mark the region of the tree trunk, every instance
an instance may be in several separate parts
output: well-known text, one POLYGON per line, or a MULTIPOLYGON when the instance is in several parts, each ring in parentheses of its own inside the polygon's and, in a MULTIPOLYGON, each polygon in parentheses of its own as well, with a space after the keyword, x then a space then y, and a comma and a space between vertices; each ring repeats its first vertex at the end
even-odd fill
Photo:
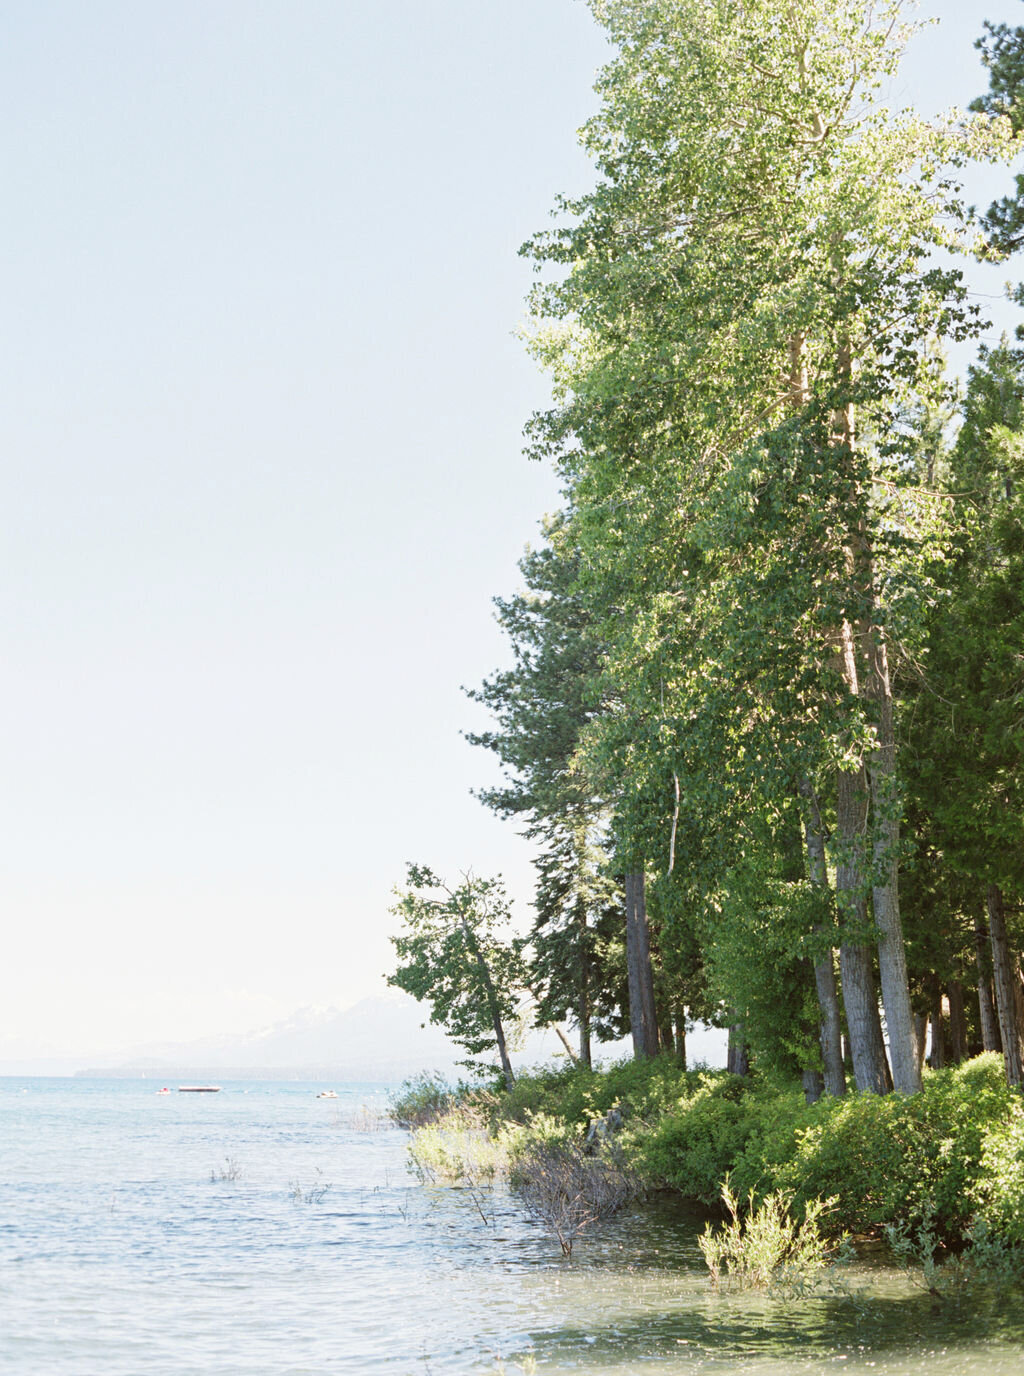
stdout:
POLYGON ((1022 1026, 1024 1022, 1024 1006, 1016 960, 1010 950, 1006 927, 1002 892, 997 885, 991 884, 987 893, 987 911, 991 942, 996 1002, 1007 1078, 1011 1087, 1024 1089, 1024 1057, 1022 1053, 1022 1026))
POLYGON ((584 994, 581 998, 581 1005, 578 1013, 579 1059, 580 1063, 588 1069, 592 1069, 592 1061, 591 1038, 588 1002, 584 994))
POLYGON ((727 1057, 727 1069, 729 1073, 744 1077, 749 1073, 749 1053, 745 1042, 742 1022, 738 1020, 729 1027, 729 1035, 727 1057))
MULTIPOLYGON (((910 1094, 921 1089, 898 898, 899 822, 892 695, 884 630, 875 617, 878 604, 870 542, 861 516, 851 522, 846 545, 846 573, 859 605, 856 616, 858 631, 856 643, 849 617, 842 621, 840 665, 849 694, 861 697, 858 648, 867 674, 866 688, 878 711, 876 746, 867 760, 873 809, 874 837, 871 874, 879 967, 895 1089, 910 1094)), ((849 498, 853 512, 857 510, 860 478, 854 467, 855 419, 853 400, 848 396, 833 414, 833 444, 838 462, 847 468, 851 483, 849 498)), ((857 868, 846 884, 860 903, 868 888, 867 853, 863 841, 867 828, 867 789, 861 782, 864 798, 857 820, 857 841, 850 854, 857 868)), ((842 342, 837 359, 838 377, 847 388, 852 388, 853 368, 849 341, 842 342)))
POLYGON ((647 1043, 647 1054, 654 1057, 658 1052, 658 1030, 649 929, 646 906, 645 874, 641 870, 636 876, 636 928, 640 954, 641 987, 644 1006, 644 1021, 647 1043))
POLYGON ((480 970, 497 1045, 502 1070, 507 1088, 511 1090, 515 1083, 515 1079, 508 1054, 498 1001, 487 962, 473 932, 465 918, 461 916, 460 921, 467 944, 480 970))
POLYGON ((579 1046, 579 1061, 588 1069, 592 1068, 589 948, 589 931, 585 901, 577 901, 577 922, 580 938, 580 951, 578 1000, 576 1013, 578 1026, 579 1046))
POLYGON ((857 1090, 885 1094, 891 1089, 892 1083, 881 1028, 872 955, 868 947, 850 943, 840 947, 840 964, 843 999, 849 1033, 849 1045, 857 1090))
POLYGON ((658 1038, 653 989, 653 980, 646 912, 644 874, 640 872, 626 875, 625 883, 627 970, 629 989, 631 1029, 635 1056, 639 1058, 657 1055, 658 1038))
POLYGON ((1002 1052, 1002 1044, 992 988, 989 948, 989 933, 983 920, 975 914, 974 925, 975 953, 978 972, 979 1013, 983 1051, 1002 1052))
POLYGON ((967 1057, 968 1053, 964 993, 963 983, 958 980, 950 980, 948 984, 950 1047, 950 1059, 952 1064, 961 1064, 967 1057))
POLYGON ((842 919, 851 932, 840 947, 841 984, 857 1090, 884 1093, 888 1090, 888 1069, 879 1018, 871 948, 864 943, 864 933, 869 929, 863 885, 864 841, 868 802, 865 774, 862 768, 856 771, 839 771, 837 778, 837 829, 836 886, 842 919))
POLYGON ((942 1003, 942 990, 938 975, 932 974, 928 976, 927 985, 929 994, 931 1035, 931 1051, 930 1064, 933 1069, 942 1069, 946 1065, 944 1023, 942 1003))
POLYGON ((686 1034, 686 1018, 684 1008, 678 1007, 674 1015, 675 1049, 677 1059, 681 1068, 686 1071, 687 1065, 686 1034))
POLYGON ((892 699, 885 638, 881 627, 868 621, 862 636, 870 671, 871 693, 878 707, 878 746, 868 760, 874 827, 874 870, 873 901, 875 922, 878 933, 878 959, 894 1086, 897 1092, 912 1094, 921 1090, 921 1074, 917 1059, 906 963, 905 944, 898 897, 899 859, 899 816, 895 766, 895 742, 892 699))
POLYGON ((813 1069, 805 1069, 802 1073, 802 1081, 805 1098, 805 1102, 809 1105, 816 1103, 825 1091, 825 1081, 821 1072, 813 1069))
POLYGON ((551 1025, 562 1044, 568 1056, 572 1062, 578 1064, 580 1059, 578 1056, 561 1025, 557 1023, 552 1023, 551 1025))
POLYGON ((923 1069, 926 1049, 928 1022, 928 1015, 923 1013, 915 1013, 914 1020, 916 1051, 919 1067, 923 1069))
MULTIPOLYGON (((846 1093, 846 1080, 842 1054, 841 1019, 833 950, 828 950, 819 954, 814 961, 814 975, 819 1011, 819 1031, 824 1071, 824 1091, 838 1098, 846 1093)), ((804 829, 809 875, 812 883, 828 894, 830 904, 832 896, 828 880, 823 827, 817 798, 809 780, 802 780, 800 791, 805 800, 804 829)), ((820 926, 814 928, 814 936, 820 940, 822 930, 820 926)))

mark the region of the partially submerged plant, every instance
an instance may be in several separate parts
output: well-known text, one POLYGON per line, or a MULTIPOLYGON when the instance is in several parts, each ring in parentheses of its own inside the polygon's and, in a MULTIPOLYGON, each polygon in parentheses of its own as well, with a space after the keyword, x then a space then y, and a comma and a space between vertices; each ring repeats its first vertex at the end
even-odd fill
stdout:
POLYGON ((507 1130, 491 1135, 485 1106, 471 1102, 452 1107, 437 1121, 415 1131, 409 1143, 409 1154, 414 1170, 422 1181, 477 1187, 490 1185, 507 1174, 511 1147, 517 1131, 507 1130))
POLYGON ((726 1178, 720 1192, 730 1220, 718 1231, 710 1223, 697 1241, 716 1287, 725 1273, 729 1281, 743 1288, 803 1285, 833 1261, 842 1248, 824 1239, 819 1226, 820 1217, 832 1204, 833 1200, 812 1200, 807 1203, 802 1221, 791 1214, 793 1195, 779 1190, 756 1205, 753 1191, 749 1194, 746 1216, 741 1217, 738 1199, 726 1178))
POLYGON ((238 1181, 242 1174, 242 1167, 236 1158, 227 1156, 222 1167, 211 1170, 210 1183, 232 1183, 238 1181))
POLYGON ((316 1178, 312 1184, 306 1185, 296 1178, 289 1184, 289 1197, 295 1203, 314 1204, 320 1204, 332 1187, 331 1182, 324 1182, 322 1168, 316 1167, 316 1178))
POLYGON ((1024 1255, 1020 1248, 992 1229, 984 1217, 976 1217, 963 1235, 968 1247, 961 1252, 948 1253, 942 1246, 935 1231, 933 1210, 927 1210, 922 1220, 915 1226, 905 1223, 886 1225, 885 1235, 894 1259, 913 1283, 940 1300, 956 1302, 967 1298, 975 1303, 982 1293, 1015 1290, 1024 1285, 1024 1255))
POLYGON ((555 1232, 564 1257, 571 1257, 574 1241, 591 1224, 610 1217, 643 1193, 639 1178, 620 1164, 605 1157, 588 1155, 575 1143, 550 1137, 534 1142, 517 1156, 513 1165, 510 1182, 529 1215, 555 1232))
POLYGON ((389 1107, 389 1117, 400 1127, 415 1129, 434 1123, 445 1116, 456 1105, 455 1092, 443 1076, 438 1073, 423 1072, 406 1080, 390 1098, 389 1107))

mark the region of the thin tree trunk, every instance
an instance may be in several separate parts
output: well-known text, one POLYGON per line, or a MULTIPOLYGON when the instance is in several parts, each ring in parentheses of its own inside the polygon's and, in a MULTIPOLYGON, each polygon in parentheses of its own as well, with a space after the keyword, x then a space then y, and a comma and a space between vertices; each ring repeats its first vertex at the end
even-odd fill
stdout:
POLYGON ((864 769, 856 771, 839 771, 837 778, 837 830, 836 889, 844 924, 852 930, 840 947, 840 967, 842 992, 857 1090, 885 1094, 888 1089, 888 1066, 880 1027, 871 948, 864 944, 864 934, 869 928, 863 885, 864 835, 868 802, 864 769))
MULTIPOLYGON (((835 953, 829 950, 818 953, 813 963, 815 986, 819 1010, 819 1033, 824 1075, 808 1070, 804 1070, 804 1091, 808 1103, 816 1102, 823 1091, 839 1098, 847 1092, 843 1055, 840 1008, 835 970, 835 953)), ((803 812, 804 831, 809 877, 828 897, 830 904, 832 896, 828 880, 824 840, 824 830, 817 798, 809 779, 803 779, 799 790, 805 801, 803 812)), ((809 384, 805 335, 801 332, 791 336, 789 344, 790 378, 790 399, 794 412, 800 412, 809 402, 809 384)), ((812 933, 820 940, 820 924, 812 933)))
POLYGON ((1002 1044, 992 988, 989 947, 989 933, 983 920, 976 913, 974 921, 975 952, 978 975, 979 1012, 983 1051, 1002 1052, 1002 1044))
POLYGON ((515 1083, 515 1079, 508 1054, 498 1001, 487 962, 473 932, 465 918, 460 917, 461 925, 468 945, 480 970, 497 1045, 503 1075, 508 1089, 512 1089, 515 1083))
POLYGON ((1011 1087, 1024 1089, 1024 1056, 1022 1052, 1022 1025, 1024 1021, 1024 1009, 1017 963, 1010 950, 1006 927, 1002 892, 997 885, 991 884, 987 893, 987 910, 992 953, 996 1002, 1007 1078, 1011 1087))
POLYGON ((687 1067, 686 1030, 686 1018, 684 1008, 678 1007, 674 1015, 675 1051, 678 1062, 684 1071, 687 1067))
POLYGON ((894 1087, 900 1093, 913 1094, 921 1090, 921 1074, 917 1059, 906 960, 905 942, 899 906, 899 819, 895 764, 895 742, 892 699, 885 638, 881 627, 868 621, 862 638, 870 668, 871 693, 878 707, 878 746, 868 759, 874 824, 874 869, 873 902, 875 922, 878 933, 878 960, 894 1087))
POLYGON ((744 1078, 749 1072, 749 1052, 745 1041, 742 1021, 737 1019, 729 1028, 729 1035, 727 1055, 727 1068, 728 1072, 744 1078))
MULTIPOLYGON (((824 1091, 838 1098, 846 1093, 846 1080, 842 1054, 841 1019, 833 950, 828 950, 819 954, 814 961, 814 974, 820 1021, 819 1031, 824 1071, 824 1091)), ((805 800, 804 819, 805 842, 810 879, 831 901, 832 897, 828 879, 823 827, 817 798, 809 780, 804 779, 799 788, 805 800)), ((814 928, 814 937, 821 939, 821 925, 814 928)))
POLYGON ((916 1052, 919 1066, 923 1069, 926 1049, 928 1022, 928 1015, 923 1013, 915 1013, 914 1020, 916 1052))
MULTIPOLYGON (((889 1041, 894 1087, 904 1093, 916 1093, 921 1087, 906 966, 904 941, 898 901, 899 821, 895 771, 895 742, 891 688, 884 631, 876 619, 877 600, 870 543, 861 517, 850 528, 846 550, 846 572, 862 604, 857 615, 859 646, 867 673, 867 691, 878 707, 877 744, 868 761, 875 838, 871 869, 880 977, 889 1041)), ((833 444, 840 462, 847 466, 851 481, 850 501, 856 503, 858 477, 854 471, 855 415, 851 397, 833 412, 833 444)), ((854 697, 862 696, 852 625, 847 617, 841 627, 842 650, 840 660, 847 688, 854 697)), ((857 871, 851 887, 859 899, 867 887, 867 852, 862 842, 852 849, 857 871)), ((852 386, 853 370, 850 343, 844 340, 837 359, 839 377, 847 387, 852 386)), ((860 837, 867 831, 866 788, 860 837)))
POLYGON ((639 1058, 657 1055, 657 1025, 654 1004, 652 971, 646 913, 644 876, 641 872, 627 875, 625 881, 627 968, 629 988, 631 1029, 635 1056, 639 1058))
POLYGON ((655 1056, 658 1052, 658 1028, 648 920, 647 916, 645 875, 642 870, 636 875, 636 914, 637 936, 640 952, 641 987, 644 1007, 644 1022, 648 1055, 655 1056))
POLYGON ((932 1069, 943 1069, 946 1064, 944 1023, 942 1003, 942 989, 938 976, 932 973, 927 982, 930 1002, 931 1052, 930 1062, 932 1069))
POLYGON ((950 1060, 952 1064, 961 1064, 968 1056, 964 990, 962 982, 958 980, 949 980, 948 985, 950 1048, 950 1060))
POLYGON ((589 1006, 586 994, 582 994, 580 1002, 580 1008, 578 1012, 578 1026, 579 1048, 578 1061, 588 1069, 592 1068, 591 1033, 590 1029, 589 1006))
POLYGON ((576 1017, 577 1016, 579 1042, 579 1061, 588 1069, 592 1068, 591 1036, 589 941, 589 930, 585 902, 580 899, 577 903, 577 923, 580 939, 579 983, 576 1017))
POLYGON ((573 1047, 560 1023, 552 1023, 551 1025, 562 1044, 568 1056, 573 1063, 578 1064, 580 1059, 573 1047))

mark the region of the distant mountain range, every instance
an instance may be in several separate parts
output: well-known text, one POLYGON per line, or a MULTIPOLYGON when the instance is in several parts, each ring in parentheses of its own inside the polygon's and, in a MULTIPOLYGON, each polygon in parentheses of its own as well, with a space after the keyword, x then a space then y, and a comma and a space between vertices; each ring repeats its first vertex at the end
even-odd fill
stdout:
POLYGON ((346 1009, 304 1007, 285 1020, 257 1031, 149 1047, 114 1064, 95 1065, 78 1073, 89 1074, 178 1078, 186 1074, 200 1078, 263 1078, 330 1079, 357 1081, 394 1081, 427 1069, 450 1073, 465 1054, 448 1039, 441 1029, 429 1024, 427 1009, 398 990, 369 997, 346 1009))
MULTIPOLYGON (((112 1077, 145 1077, 165 1080, 278 1079, 397 1082, 422 1071, 438 1071, 447 1076, 458 1075, 466 1053, 429 1021, 427 1008, 399 990, 369 997, 346 1009, 307 1007, 287 1019, 255 1032, 141 1047, 130 1053, 94 1059, 88 1066, 66 1062, 0 1065, 0 1074, 73 1074, 112 1077)), ((554 1032, 531 1032, 513 1057, 514 1064, 533 1065, 561 1058, 565 1054, 554 1032)), ((690 1039, 690 1059, 705 1059, 711 1064, 724 1064, 724 1034, 711 1029, 696 1029, 690 1039)), ((627 1046, 603 1048, 605 1055, 626 1054, 627 1046)))

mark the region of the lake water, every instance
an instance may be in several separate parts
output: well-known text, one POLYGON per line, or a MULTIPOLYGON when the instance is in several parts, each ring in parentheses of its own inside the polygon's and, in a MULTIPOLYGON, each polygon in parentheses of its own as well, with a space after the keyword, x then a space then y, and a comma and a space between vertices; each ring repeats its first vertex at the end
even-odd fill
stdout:
POLYGON ((477 1204, 465 1191, 421 1186, 406 1171, 406 1134, 393 1129, 369 1131, 360 1109, 381 1110, 386 1096, 379 1086, 338 1086, 339 1099, 316 1099, 317 1086, 291 1083, 228 1083, 217 1095, 157 1094, 153 1081, 0 1080, 0 1373, 34 1376, 331 1376, 341 1373, 440 1376, 525 1370, 629 1376, 887 1373, 891 1376, 1020 1376, 1024 1371, 1024 1314, 993 1301, 982 1313, 952 1311, 894 1272, 861 1264, 845 1280, 850 1294, 797 1302, 712 1293, 696 1244, 698 1222, 671 1205, 648 1206, 603 1226, 579 1243, 572 1261, 500 1191, 477 1204))

